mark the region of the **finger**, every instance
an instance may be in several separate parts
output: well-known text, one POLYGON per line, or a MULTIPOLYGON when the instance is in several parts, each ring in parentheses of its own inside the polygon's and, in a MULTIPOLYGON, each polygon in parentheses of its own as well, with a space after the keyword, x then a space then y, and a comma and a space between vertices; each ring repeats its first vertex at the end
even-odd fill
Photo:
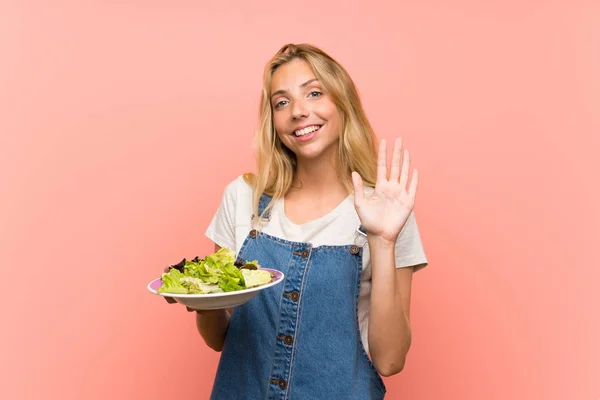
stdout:
POLYGON ((387 180, 387 150, 385 138, 380 141, 378 156, 377 175, 377 182, 382 182, 387 180))
POLYGON ((406 189, 408 182, 410 163, 410 156, 408 150, 405 149, 404 151, 402 167, 400 179, 400 186, 403 190, 406 189))
POLYGON ((357 172, 353 171, 352 174, 352 178, 354 189, 354 195, 355 205, 359 205, 363 203, 364 197, 364 189, 363 182, 361 177, 357 172))
POLYGON ((416 194, 418 183, 418 170, 415 169, 412 174, 412 178, 409 190, 409 195, 413 200, 416 196, 416 194))
POLYGON ((174 298, 170 297, 164 297, 164 299, 168 302, 166 303, 173 304, 177 302, 174 298))
POLYGON ((400 174, 401 151, 402 149, 402 140, 403 139, 399 138, 395 140, 394 144, 391 169, 389 180, 392 182, 397 182, 399 178, 400 174))

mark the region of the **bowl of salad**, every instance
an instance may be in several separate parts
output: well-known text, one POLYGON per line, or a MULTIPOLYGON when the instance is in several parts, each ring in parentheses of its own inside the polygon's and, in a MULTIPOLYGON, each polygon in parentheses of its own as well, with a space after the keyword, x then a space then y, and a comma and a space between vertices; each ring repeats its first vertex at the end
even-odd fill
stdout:
POLYGON ((282 282, 285 276, 281 271, 262 267, 257 260, 250 261, 236 260, 234 253, 225 247, 201 259, 197 257, 191 260, 183 259, 180 263, 170 266, 169 271, 148 283, 147 288, 152 294, 172 298, 178 302, 192 309, 199 310, 210 310, 234 307, 243 304, 256 296, 259 292, 282 282))

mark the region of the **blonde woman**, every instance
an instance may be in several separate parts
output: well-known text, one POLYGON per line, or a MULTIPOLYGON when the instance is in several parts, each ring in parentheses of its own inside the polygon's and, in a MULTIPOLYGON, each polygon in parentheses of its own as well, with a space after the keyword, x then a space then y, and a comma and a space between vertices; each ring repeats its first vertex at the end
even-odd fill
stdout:
POLYGON ((209 347, 222 352, 211 398, 219 400, 228 399, 382 399, 386 391, 381 375, 389 376, 402 371, 411 341, 410 314, 411 281, 413 272, 428 265, 413 212, 418 179, 417 172, 409 173, 409 156, 400 139, 395 141, 389 166, 384 139, 377 143, 353 82, 344 67, 314 45, 290 45, 283 46, 266 66, 257 136, 258 173, 240 176, 226 187, 221 203, 205 234, 215 242, 215 251, 222 247, 233 249, 241 260, 257 260, 264 266, 280 269, 286 276, 285 282, 263 291, 249 302, 232 310, 197 312, 197 328, 209 347))

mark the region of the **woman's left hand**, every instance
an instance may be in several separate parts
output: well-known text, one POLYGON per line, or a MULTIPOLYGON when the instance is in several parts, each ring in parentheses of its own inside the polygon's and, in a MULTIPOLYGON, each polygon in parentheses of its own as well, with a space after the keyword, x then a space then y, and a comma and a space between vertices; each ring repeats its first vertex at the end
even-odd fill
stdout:
POLYGON ((414 169, 410 185, 407 189, 409 175, 410 161, 408 150, 405 150, 402 158, 402 139, 396 139, 392 157, 391 170, 388 178, 388 170, 386 141, 382 139, 379 146, 377 173, 377 180, 374 192, 369 198, 364 195, 363 180, 357 172, 352 172, 352 176, 355 194, 354 204, 363 227, 369 235, 392 245, 396 242, 398 236, 404 226, 414 207, 416 191, 418 182, 418 171, 414 169))

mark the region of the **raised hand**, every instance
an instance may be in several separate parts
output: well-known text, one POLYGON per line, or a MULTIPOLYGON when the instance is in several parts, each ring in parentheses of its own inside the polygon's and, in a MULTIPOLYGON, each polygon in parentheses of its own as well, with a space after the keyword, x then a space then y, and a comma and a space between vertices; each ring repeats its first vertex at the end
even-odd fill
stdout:
POLYGON ((367 232, 367 234, 392 244, 396 242, 398 236, 414 208, 415 198, 418 182, 418 170, 413 171, 412 178, 408 187, 410 162, 408 150, 404 150, 402 155, 402 140, 399 138, 395 140, 392 158, 391 169, 388 177, 388 169, 386 141, 382 139, 379 146, 376 187, 373 194, 368 197, 364 195, 364 188, 362 179, 356 171, 352 173, 355 196, 354 204, 363 227, 367 232))

